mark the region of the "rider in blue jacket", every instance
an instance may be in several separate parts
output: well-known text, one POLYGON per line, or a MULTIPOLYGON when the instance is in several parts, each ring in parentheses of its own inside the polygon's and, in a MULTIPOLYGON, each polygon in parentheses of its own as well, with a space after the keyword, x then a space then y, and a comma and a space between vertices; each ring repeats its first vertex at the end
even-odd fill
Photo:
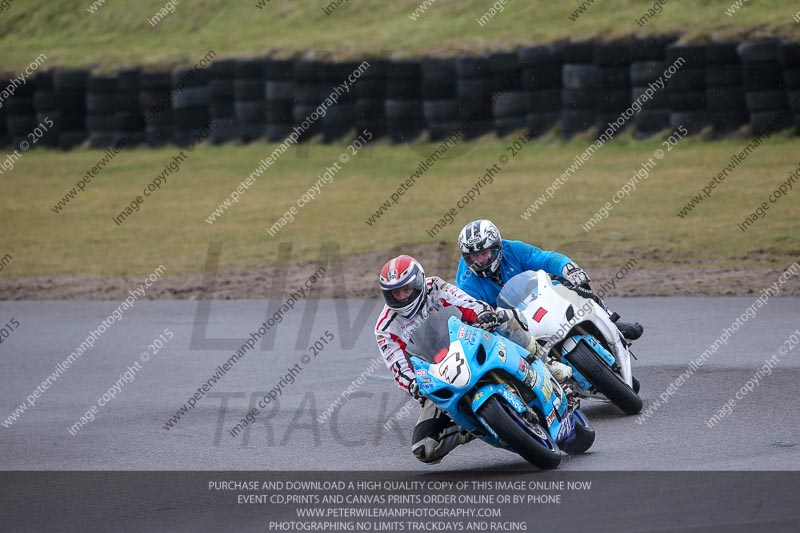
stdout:
MULTIPOLYGON (((497 227, 490 220, 476 220, 466 225, 459 234, 458 242, 461 255, 456 275, 456 285, 472 297, 496 306, 497 298, 504 284, 517 274, 529 270, 543 270, 549 274, 564 278, 576 287, 582 295, 591 297, 605 307, 599 297, 591 293, 590 280, 587 274, 567 256, 554 251, 545 251, 521 241, 503 240, 497 227)), ((616 320, 616 325, 625 338, 632 340, 638 339, 643 333, 643 327, 638 323, 629 323, 616 320)))

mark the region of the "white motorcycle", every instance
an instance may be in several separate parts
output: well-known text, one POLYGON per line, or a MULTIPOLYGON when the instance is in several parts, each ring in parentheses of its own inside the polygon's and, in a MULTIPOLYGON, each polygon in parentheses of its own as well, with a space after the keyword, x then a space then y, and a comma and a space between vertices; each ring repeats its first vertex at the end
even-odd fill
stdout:
POLYGON ((612 315, 593 299, 583 297, 565 286, 566 280, 552 277, 542 270, 522 272, 507 282, 498 297, 498 307, 519 310, 527 321, 530 332, 540 343, 545 342, 544 351, 572 367, 575 392, 585 397, 600 393, 628 415, 640 413, 643 400, 638 396, 639 384, 632 372, 629 342, 624 339, 612 320, 612 315))

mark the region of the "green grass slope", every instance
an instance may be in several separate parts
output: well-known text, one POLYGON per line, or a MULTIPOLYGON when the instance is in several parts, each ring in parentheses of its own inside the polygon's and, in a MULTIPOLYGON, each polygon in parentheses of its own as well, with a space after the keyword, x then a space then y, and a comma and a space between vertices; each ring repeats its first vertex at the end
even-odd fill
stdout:
POLYGON ((123 65, 169 65, 191 63, 211 49, 221 57, 257 56, 271 52, 283 55, 306 53, 334 57, 356 57, 392 54, 402 56, 427 54, 454 55, 466 51, 509 49, 517 45, 563 39, 601 38, 678 32, 688 40, 766 35, 800 39, 800 25, 791 18, 800 8, 790 0, 763 0, 746 2, 731 17, 724 13, 735 0, 668 0, 658 15, 641 28, 636 22, 654 3, 635 0, 596 0, 574 21, 569 18, 586 0, 551 1, 505 0, 505 7, 482 26, 476 21, 495 4, 484 0, 432 0, 415 21, 411 16, 424 0, 345 0, 328 15, 324 10, 331 0, 246 0, 235 2, 223 0, 181 0, 155 28, 147 22, 168 3, 162 0, 13 0, 0 16, 0 71, 17 72, 41 53, 47 54, 49 66, 80 66, 111 70, 123 65), (91 5, 98 7, 94 13, 88 12, 91 5))
POLYGON ((321 241, 338 241, 345 255, 388 251, 397 244, 454 243, 461 226, 476 218, 493 218, 506 236, 582 254, 589 252, 609 257, 638 257, 642 268, 655 265, 729 267, 781 266, 800 257, 800 181, 745 233, 736 226, 790 176, 800 164, 795 138, 774 138, 758 148, 684 220, 675 214, 715 176, 748 141, 734 139, 710 143, 688 138, 659 160, 657 167, 588 234, 581 226, 616 193, 657 150, 665 148, 661 140, 635 141, 624 138, 605 145, 553 195, 529 221, 520 216, 588 145, 587 140, 530 142, 513 157, 508 147, 512 139, 487 138, 450 152, 459 156, 439 161, 372 226, 365 222, 437 145, 392 146, 382 143, 351 158, 329 183, 320 188, 316 199, 298 209, 293 221, 272 237, 266 231, 341 157, 346 145, 311 145, 307 153, 291 148, 213 225, 205 220, 275 147, 260 143, 245 146, 201 147, 187 154, 178 172, 119 227, 112 220, 178 155, 178 148, 128 150, 119 154, 59 215, 51 209, 103 154, 96 150, 78 150, 66 153, 37 150, 26 153, 3 178, 3 193, 0 197, 0 255, 12 254, 14 262, 3 271, 3 277, 82 274, 98 276, 143 275, 168 259, 171 274, 202 270, 209 242, 225 242, 225 268, 251 268, 274 264, 280 242, 293 242, 293 262, 316 259, 321 241), (510 158, 479 196, 457 213, 452 223, 432 238, 426 233, 503 155, 510 158))

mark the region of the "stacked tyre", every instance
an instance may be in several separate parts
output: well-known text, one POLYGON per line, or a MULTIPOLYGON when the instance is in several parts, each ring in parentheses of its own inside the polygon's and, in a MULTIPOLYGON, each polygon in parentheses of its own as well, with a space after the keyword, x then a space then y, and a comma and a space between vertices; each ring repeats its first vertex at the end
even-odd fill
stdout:
POLYGON ((385 111, 388 134, 392 142, 397 143, 409 142, 422 134, 425 128, 421 91, 421 65, 420 61, 399 60, 388 62, 387 67, 385 94, 385 111))
POLYGON ((595 126, 597 115, 596 111, 597 93, 601 88, 601 81, 600 70, 594 63, 594 44, 586 42, 564 44, 562 51, 564 62, 562 70, 562 92, 561 96, 562 106, 562 133, 564 137, 568 138, 575 134, 591 129, 595 126))
POLYGON ((322 74, 324 99, 335 93, 338 99, 335 104, 327 108, 325 114, 321 119, 322 127, 322 140, 326 143, 333 142, 346 136, 354 130, 356 125, 356 109, 355 105, 356 97, 355 93, 350 90, 344 89, 346 81, 349 85, 348 77, 357 69, 359 64, 354 62, 334 62, 323 65, 322 74), (338 91, 333 90, 339 87, 338 91))
POLYGON ((146 143, 153 148, 173 143, 174 139, 174 116, 172 108, 172 78, 170 72, 156 71, 158 72, 145 72, 140 75, 140 83, 139 102, 146 123, 145 136, 146 143))
POLYGON ((731 132, 748 123, 749 119, 746 105, 741 61, 736 51, 737 43, 731 42, 715 42, 708 45, 706 49, 706 67, 705 71, 706 91, 706 100, 712 126, 716 134, 722 134, 731 132))
POLYGON ((560 48, 554 44, 539 46, 533 46, 521 49, 518 54, 520 60, 522 89, 526 92, 526 122, 529 135, 537 136, 551 129, 558 123, 561 113, 561 97, 563 58, 560 48))
POLYGON ((793 122, 792 114, 788 112, 788 98, 784 84, 783 69, 779 61, 779 51, 781 44, 778 39, 765 39, 742 41, 737 47, 737 52, 743 63, 743 78, 747 108, 750 115, 750 125, 756 135, 777 131, 791 127, 793 122))
POLYGON ((125 69, 117 72, 116 83, 116 91, 114 96, 115 108, 114 118, 115 124, 115 133, 114 144, 123 147, 130 147, 135 146, 145 141, 145 122, 139 102, 140 78, 142 72, 138 69, 125 69))
POLYGON ((265 115, 267 139, 272 142, 279 142, 286 138, 292 130, 293 120, 293 112, 295 104, 295 85, 293 77, 294 69, 294 60, 267 59, 265 63, 265 90, 266 106, 265 115))
MULTIPOLYGON (((7 122, 7 118, 5 110, 5 106, 0 106, 0 148, 4 148, 10 145, 11 141, 8 133, 7 122)), ((8 86, 9 80, 7 79, 0 78, 0 88, 4 88, 8 86)))
POLYGON ((264 81, 264 60, 241 60, 235 66, 234 99, 234 108, 241 139, 245 143, 264 138, 266 134, 266 103, 264 81))
POLYGON ((239 139, 239 130, 236 119, 234 103, 234 91, 236 60, 225 59, 214 61, 209 68, 208 96, 209 100, 209 123, 213 122, 217 125, 210 133, 210 143, 216 145, 239 139))
POLYGON ((60 109, 54 85, 54 71, 48 71, 46 72, 40 72, 35 79, 35 90, 33 93, 33 103, 36 113, 31 122, 32 125, 37 126, 40 124, 48 125, 52 120, 52 124, 37 143, 39 145, 49 147, 59 147, 60 109))
POLYGON ((295 63, 293 70, 293 76, 295 84, 295 95, 296 103, 293 109, 293 126, 300 128, 302 132, 299 137, 300 142, 307 141, 322 131, 320 117, 317 111, 317 107, 326 98, 321 72, 322 68, 321 62, 313 60, 303 60, 295 63))
POLYGON ((631 46, 631 63, 630 67, 631 91, 631 102, 638 102, 642 109, 636 113, 634 118, 635 134, 636 138, 644 138, 670 128, 670 103, 667 91, 661 87, 658 81, 663 75, 668 63, 664 61, 666 44, 663 40, 641 39, 633 42, 631 46))
POLYGON ((6 121, 8 136, 10 139, 12 150, 16 150, 20 149, 20 144, 29 141, 28 136, 38 124, 34 102, 34 88, 38 86, 39 77, 33 82, 29 81, 25 84, 17 86, 13 95, 8 98, 4 103, 3 107, 6 112, 6 121))
POLYGON ((58 106, 58 120, 52 118, 59 130, 59 146, 63 149, 70 149, 83 143, 88 136, 86 125, 86 92, 89 73, 84 70, 72 70, 66 69, 54 71, 54 85, 58 106))
POLYGON ((527 93, 523 90, 520 66, 518 54, 514 52, 492 54, 489 59, 493 85, 493 114, 495 131, 498 136, 504 136, 520 130, 524 130, 527 126, 527 93))
POLYGON ((209 71, 205 69, 200 70, 193 68, 177 68, 172 71, 173 95, 172 103, 175 120, 175 141, 178 146, 188 146, 208 137, 209 119, 209 71))
POLYGON ((494 128, 493 102, 494 82, 489 58, 485 56, 461 56, 456 60, 457 92, 461 108, 461 116, 464 126, 464 139, 472 139, 491 132, 494 128))
POLYGON ((788 96, 788 106, 793 115, 795 131, 800 135, 800 43, 784 43, 779 50, 779 57, 783 70, 784 84, 787 90, 788 96))
POLYGON ((462 126, 461 107, 457 96, 457 79, 455 63, 455 59, 439 59, 429 58, 422 61, 421 68, 421 95, 423 103, 423 114, 428 135, 430 141, 440 141, 458 133, 462 126))
POLYGON ((387 60, 371 60, 369 69, 364 72, 354 87, 356 98, 355 104, 357 129, 360 132, 366 129, 373 134, 373 140, 387 136, 387 128, 385 111, 387 60))
POLYGON ((627 127, 633 114, 623 115, 628 109, 631 104, 631 92, 630 69, 632 48, 629 43, 606 43, 595 45, 594 50, 593 62, 598 69, 599 81, 599 90, 596 97, 596 126, 599 134, 606 132, 610 135, 615 135, 627 127))
POLYGON ((106 148, 111 146, 115 143, 116 122, 115 107, 116 77, 94 75, 89 77, 87 84, 86 106, 87 112, 87 127, 89 134, 89 145, 93 148, 106 148))
POLYGON ((710 125, 710 117, 707 109, 705 83, 706 47, 702 45, 685 45, 673 44, 667 47, 666 54, 667 69, 672 64, 677 70, 666 83, 671 108, 670 127, 674 132, 682 126, 690 134, 698 133, 710 125))

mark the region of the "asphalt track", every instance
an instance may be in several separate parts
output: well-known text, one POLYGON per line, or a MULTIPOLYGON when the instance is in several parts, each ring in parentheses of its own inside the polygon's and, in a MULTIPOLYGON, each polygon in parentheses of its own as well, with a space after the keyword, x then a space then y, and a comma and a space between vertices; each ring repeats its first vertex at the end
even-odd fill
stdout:
MULTIPOLYGON (((161 427, 235 350, 230 348, 190 349, 198 302, 189 301, 142 301, 129 310, 14 423, 0 429, 0 469, 5 470, 385 470, 440 472, 530 469, 525 462, 514 454, 475 442, 456 450, 436 467, 417 463, 408 446, 417 411, 383 427, 407 401, 380 365, 335 414, 320 422, 324 412, 378 355, 371 329, 378 310, 377 300, 339 300, 314 300, 317 310, 303 301, 265 337, 275 342, 248 352, 170 431, 161 427), (327 329, 336 339, 308 362, 250 427, 233 438, 228 432, 277 383, 327 329), (166 327, 175 336, 141 368, 137 375, 74 436, 67 430, 132 366, 166 327)), ((712 429, 705 424, 799 328, 800 299, 774 297, 736 332, 733 337, 647 419, 622 416, 613 406, 600 402, 584 402, 585 411, 596 429, 597 440, 588 454, 563 459, 561 471, 671 470, 800 470, 800 447, 795 398, 800 375, 797 348, 781 357, 776 367, 712 429)), ((635 372, 641 383, 646 408, 754 301, 752 297, 730 298, 635 298, 611 300, 609 305, 625 317, 641 321, 647 328, 645 336, 635 344, 635 372)), ((1 302, 0 323, 15 318, 21 325, 0 346, 0 422, 4 420, 117 306, 117 302, 1 302)), ((265 318, 268 301, 214 301, 208 321, 206 337, 247 337, 265 318)))
MULTIPOLYGON (((235 492, 208 490, 209 480, 341 479, 456 480, 590 480, 591 491, 566 493, 562 504, 501 505, 503 520, 534 530, 605 531, 797 531, 800 521, 796 497, 800 484, 800 444, 795 403, 799 347, 782 355, 774 369, 712 429, 704 423, 739 391, 799 326, 800 298, 773 298, 648 418, 625 417, 605 402, 584 402, 584 409, 597 430, 597 441, 588 454, 565 458, 557 472, 539 472, 514 454, 475 442, 455 450, 438 466, 421 465, 410 455, 409 437, 417 411, 383 427, 406 402, 382 364, 369 366, 377 352, 371 330, 379 306, 376 300, 324 300, 301 303, 227 373, 168 431, 162 426, 235 350, 236 340, 199 340, 221 337, 245 338, 265 320, 268 301, 213 301, 206 331, 195 301, 137 302, 14 423, 0 430, 0 522, 7 531, 280 531, 274 521, 297 521, 308 526, 291 505, 241 505, 235 492), (292 384, 242 433, 233 438, 227 433, 297 362, 303 366, 292 384), (74 436, 67 430, 116 383, 120 391, 74 436), (349 400, 323 420, 325 411, 360 374, 366 377, 349 400), (145 363, 139 357, 167 327, 175 336, 145 363), (304 364, 302 358, 327 329, 336 339, 304 364), (139 361, 136 379, 119 387, 121 373, 139 361)), ((609 300, 615 310, 646 325, 646 336, 636 343, 636 368, 646 408, 754 301, 749 297, 729 298, 638 298, 609 300)), ((14 318, 20 324, 0 346, 0 423, 119 305, 115 302, 1 302, 0 323, 14 318)), ((457 521, 425 520, 412 527, 381 530, 423 530, 419 524, 453 527, 457 521)))

